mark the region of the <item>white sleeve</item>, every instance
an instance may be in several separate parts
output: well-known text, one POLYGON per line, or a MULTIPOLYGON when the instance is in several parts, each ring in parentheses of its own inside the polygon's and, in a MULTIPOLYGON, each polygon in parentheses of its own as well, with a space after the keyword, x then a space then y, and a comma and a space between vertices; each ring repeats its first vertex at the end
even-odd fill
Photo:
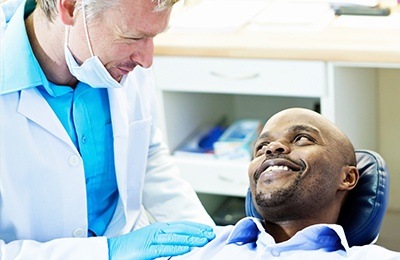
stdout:
POLYGON ((0 239, 0 260, 23 259, 78 259, 97 260, 108 259, 108 246, 106 237, 97 237, 95 238, 65 238, 55 239, 51 241, 42 243, 31 240, 18 240, 7 243, 0 239))
POLYGON ((158 129, 153 139, 153 144, 150 148, 146 175, 145 178, 143 202, 146 209, 156 221, 178 221, 185 220, 198 222, 214 226, 215 224, 204 208, 190 184, 180 177, 180 172, 169 152, 165 144, 161 142, 161 134, 158 129))
POLYGON ((213 221, 204 208, 190 184, 181 178, 179 170, 165 143, 163 142, 161 132, 158 126, 158 121, 157 96, 155 86, 154 77, 152 69, 135 68, 136 72, 135 77, 138 82, 137 85, 143 106, 147 116, 152 120, 148 155, 143 187, 143 205, 148 213, 157 221, 163 222, 168 221, 178 221, 185 220, 198 222, 210 225, 215 225, 213 221))

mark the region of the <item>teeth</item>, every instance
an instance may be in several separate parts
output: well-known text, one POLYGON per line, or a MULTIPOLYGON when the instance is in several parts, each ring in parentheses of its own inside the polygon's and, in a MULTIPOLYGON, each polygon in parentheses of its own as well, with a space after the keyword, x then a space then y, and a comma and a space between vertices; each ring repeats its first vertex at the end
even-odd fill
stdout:
POLYGON ((290 169, 286 166, 280 166, 272 165, 274 166, 270 166, 265 170, 267 171, 282 170, 289 171, 290 169))

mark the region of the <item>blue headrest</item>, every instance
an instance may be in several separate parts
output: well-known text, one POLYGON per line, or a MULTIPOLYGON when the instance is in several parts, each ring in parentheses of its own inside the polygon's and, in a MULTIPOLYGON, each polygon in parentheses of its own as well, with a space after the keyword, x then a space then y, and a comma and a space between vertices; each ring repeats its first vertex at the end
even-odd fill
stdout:
MULTIPOLYGON (((364 245, 374 243, 378 237, 385 213, 388 205, 389 195, 389 172, 386 164, 382 157, 377 153, 369 150, 356 150, 357 164, 359 170, 360 176, 357 186, 350 192, 342 209, 337 223, 343 227, 349 244, 349 246, 364 245)), ((251 193, 249 188, 246 198, 245 206, 247 216, 251 216, 261 218, 261 217, 254 207, 251 193)))

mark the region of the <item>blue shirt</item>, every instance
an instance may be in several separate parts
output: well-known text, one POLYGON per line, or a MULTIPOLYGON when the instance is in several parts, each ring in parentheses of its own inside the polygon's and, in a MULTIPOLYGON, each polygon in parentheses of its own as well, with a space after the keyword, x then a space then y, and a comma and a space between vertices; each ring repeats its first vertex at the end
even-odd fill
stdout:
POLYGON ((274 258, 296 260, 302 259, 306 260, 313 259, 335 260, 340 259, 352 259, 356 260, 363 259, 379 260, 388 259, 400 259, 400 253, 391 251, 376 245, 370 245, 349 247, 342 227, 338 225, 319 224, 308 227, 298 232, 290 239, 280 243, 276 243, 273 237, 266 232, 260 220, 255 218, 248 217, 241 220, 234 226, 218 227, 215 230, 217 235, 215 239, 202 248, 194 248, 190 253, 174 258, 181 259, 199 260, 206 259, 272 259, 274 258))
POLYGON ((80 153, 83 159, 87 193, 87 200, 89 231, 89 235, 103 235, 112 217, 116 207, 118 195, 115 173, 112 130, 107 89, 95 89, 83 83, 78 83, 75 89, 68 86, 59 86, 48 81, 37 60, 33 53, 27 36, 23 16, 32 11, 35 6, 33 1, 27 0, 25 11, 22 4, 8 25, 8 29, 4 39, 4 47, 1 53, 0 94, 7 93, 37 87, 57 116, 80 153))

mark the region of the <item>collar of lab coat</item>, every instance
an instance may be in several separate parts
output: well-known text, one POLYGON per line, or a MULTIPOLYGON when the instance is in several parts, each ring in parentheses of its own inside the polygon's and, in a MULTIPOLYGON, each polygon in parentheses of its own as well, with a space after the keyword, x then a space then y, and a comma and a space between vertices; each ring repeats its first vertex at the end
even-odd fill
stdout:
POLYGON ((39 125, 54 135, 67 144, 78 154, 79 153, 76 148, 62 124, 57 117, 47 102, 42 96, 37 88, 29 88, 21 91, 20 98, 18 106, 18 112, 22 115, 39 125))
POLYGON ((32 1, 24 2, 19 7, 8 24, 4 36, 1 43, 0 68, 0 94, 3 94, 30 88, 39 86, 40 85, 46 86, 48 82, 36 58, 33 53, 26 31, 24 20, 24 16, 32 10, 32 1))

